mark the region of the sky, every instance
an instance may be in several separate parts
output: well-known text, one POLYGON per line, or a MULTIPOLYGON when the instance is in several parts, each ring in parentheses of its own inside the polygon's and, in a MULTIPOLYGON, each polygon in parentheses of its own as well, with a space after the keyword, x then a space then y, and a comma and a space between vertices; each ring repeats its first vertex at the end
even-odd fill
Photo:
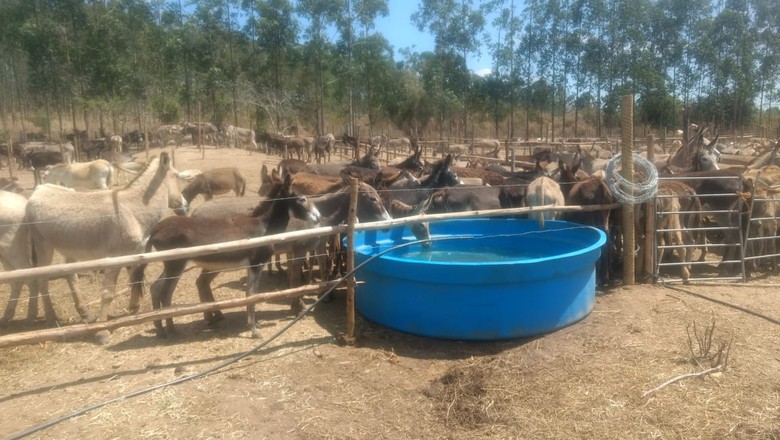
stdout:
MULTIPOLYGON (((419 0, 388 0, 389 15, 385 17, 377 17, 375 30, 383 35, 393 47, 396 59, 400 60, 400 49, 408 48, 415 52, 434 51, 434 39, 432 35, 420 32, 411 21, 411 15, 418 10, 419 0)), ((486 48, 482 48, 482 54, 471 54, 467 62, 469 69, 480 75, 489 74, 492 63, 491 56, 487 53, 486 48)), ((486 22, 486 27, 491 27, 489 18, 486 22)))
MULTIPOLYGON (((420 32, 411 20, 411 15, 419 9, 419 0, 388 0, 388 7, 389 13, 387 17, 376 17, 374 31, 382 34, 386 38, 393 48, 396 61, 402 61, 401 49, 407 48, 414 52, 434 51, 435 45, 433 35, 426 32, 420 32)), ((481 47, 481 53, 470 53, 467 62, 468 69, 482 76, 489 74, 493 63, 486 47, 481 47)), ((496 32, 492 29, 491 18, 487 17, 485 26, 488 33, 495 36, 496 32)), ((338 38, 335 29, 331 29, 331 38, 338 38)), ((191 13, 194 8, 193 3, 184 9, 191 13)), ((245 15, 239 15, 242 26, 245 15)))

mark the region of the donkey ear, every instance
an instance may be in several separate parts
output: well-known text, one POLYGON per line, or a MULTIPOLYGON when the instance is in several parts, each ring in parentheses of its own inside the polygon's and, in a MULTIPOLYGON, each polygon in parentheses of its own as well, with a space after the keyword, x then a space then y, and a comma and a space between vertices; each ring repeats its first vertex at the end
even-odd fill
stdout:
POLYGON ((582 164, 582 160, 581 156, 577 155, 575 158, 571 167, 571 172, 575 173, 579 170, 582 164))
POLYGON ((339 174, 342 180, 344 185, 348 185, 350 184, 350 180, 351 174, 349 169, 345 168, 340 171, 339 174))
POLYGON ((160 165, 165 168, 171 167, 169 154, 166 152, 162 152, 160 156, 160 165))
POLYGON ((292 183, 292 175, 288 173, 289 174, 285 174, 284 181, 284 186, 283 188, 285 192, 289 193, 291 189, 292 183))
POLYGON ((417 215, 422 214, 427 212, 427 211, 430 207, 432 203, 433 197, 433 193, 432 195, 419 203, 417 205, 413 210, 411 215, 417 215))
POLYGON ((383 181, 381 173, 377 173, 372 182, 372 186, 376 189, 384 189, 384 181, 383 181))
POLYGON ((270 179, 268 174, 268 170, 267 165, 263 164, 260 171, 261 183, 264 183, 269 181, 270 179))
POLYGON ((559 158, 558 163, 558 167, 559 169, 563 169, 565 166, 564 162, 562 158, 559 158))
POLYGON ((445 167, 449 167, 451 166, 453 161, 453 157, 452 154, 448 154, 445 158, 444 163, 445 167))
POLYGON ((709 143, 706 147, 706 148, 710 150, 714 149, 717 145, 719 138, 719 132, 709 143))

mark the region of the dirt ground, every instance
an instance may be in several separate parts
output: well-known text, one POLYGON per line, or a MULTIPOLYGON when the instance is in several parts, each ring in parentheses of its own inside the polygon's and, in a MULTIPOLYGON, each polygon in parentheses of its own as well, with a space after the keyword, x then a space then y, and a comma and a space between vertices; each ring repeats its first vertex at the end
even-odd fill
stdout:
MULTIPOLYGON (((344 298, 338 294, 332 303, 321 304, 275 341, 240 361, 203 377, 111 403, 32 434, 30 438, 130 439, 233 438, 270 439, 648 439, 780 439, 780 277, 768 277, 747 284, 615 287, 598 293, 594 310, 584 320, 551 334, 531 339, 484 343, 444 341, 398 333, 358 318, 356 347, 339 347, 335 336, 345 330, 344 298), (709 360, 693 361, 706 332, 713 325, 711 355, 723 344, 729 346, 726 370, 708 376, 685 378, 644 396, 646 392, 680 375, 704 370, 712 365, 709 360)), ((243 310, 231 310, 217 327, 206 326, 200 315, 176 318, 179 333, 165 341, 155 337, 151 323, 115 330, 107 347, 94 344, 91 337, 0 349, 0 435, 4 438, 85 407, 214 367, 254 348, 263 341, 250 339, 244 329, 243 310)), ((249 181, 248 192, 258 189, 260 163, 276 164, 276 160, 241 151, 207 149, 205 161, 197 150, 188 146, 175 152, 178 170, 232 165, 241 167, 249 181)), ((293 320, 288 303, 260 304, 263 337, 269 337, 293 320)), ((51 292, 63 326, 78 321, 65 282, 56 279, 51 292)), ((242 297, 241 271, 221 274, 214 284, 217 299, 242 297)), ((198 271, 188 271, 173 297, 176 304, 197 303, 194 279, 198 271)), ((26 306, 23 302, 9 327, 0 330, 2 334, 46 328, 45 322, 25 323, 26 306)), ((99 277, 81 275, 81 286, 96 312, 99 305, 99 277)), ((125 290, 114 302, 114 316, 124 315, 128 296, 125 290)), ((285 278, 278 274, 267 278, 269 289, 284 288, 285 278)), ((147 283, 159 275, 159 263, 147 271, 147 283)), ((7 303, 8 285, 0 286, 0 304, 7 303)), ((19 182, 30 188, 32 178, 25 172, 19 182)), ((145 298, 141 310, 152 308, 145 298)))

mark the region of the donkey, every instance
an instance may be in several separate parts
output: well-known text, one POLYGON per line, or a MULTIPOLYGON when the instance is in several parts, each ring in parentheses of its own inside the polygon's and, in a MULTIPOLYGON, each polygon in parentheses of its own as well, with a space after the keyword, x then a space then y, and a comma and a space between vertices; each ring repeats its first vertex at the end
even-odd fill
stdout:
POLYGON ((56 164, 47 169, 43 175, 43 182, 48 183, 60 184, 67 187, 84 190, 99 189, 108 189, 112 186, 114 177, 114 167, 107 161, 102 159, 98 159, 93 161, 80 163, 76 162, 67 164, 56 164))
MULTIPOLYGON (((276 249, 277 254, 284 252, 288 255, 288 281, 291 288, 302 283, 300 279, 304 260, 308 252, 314 252, 317 257, 321 279, 326 280, 329 274, 326 262, 327 251, 326 246, 327 241, 320 237, 314 237, 309 239, 280 244, 276 249)), ((336 192, 314 196, 309 199, 322 214, 319 226, 335 226, 346 222, 348 216, 350 195, 351 191, 345 176, 345 186, 336 192)), ((371 222, 391 219, 375 189, 369 185, 361 182, 359 184, 356 216, 360 222, 371 222)), ((299 220, 291 220, 288 229, 293 230, 303 230, 317 225, 299 220)), ((293 300, 291 306, 294 313, 299 313, 305 306, 301 297, 293 300)), ((338 239, 331 249, 331 254, 335 253, 335 248, 340 243, 338 239)), ((311 279, 311 270, 309 275, 311 279)))
POLYGON ((430 197, 432 193, 439 189, 444 187, 461 185, 462 181, 456 172, 452 169, 453 155, 448 155, 432 165, 430 173, 420 179, 418 187, 411 187, 404 189, 395 189, 381 188, 380 193, 388 206, 392 199, 397 199, 409 205, 416 205, 422 201, 430 197))
POLYGON ((331 158, 331 153, 334 147, 335 142, 335 138, 333 134, 329 133, 328 134, 317 137, 313 147, 314 152, 315 160, 317 164, 321 164, 323 162, 330 162, 331 158))
MULTIPOLYGON (((701 204, 710 210, 716 211, 713 216, 717 224, 722 227, 731 226, 738 220, 734 217, 729 215, 730 211, 740 204, 740 194, 745 192, 746 180, 742 174, 743 169, 731 167, 725 169, 684 173, 679 176, 685 178, 684 183, 691 187, 700 198, 701 204)), ((722 262, 737 260, 738 245, 740 244, 738 231, 730 229, 723 232, 723 243, 731 245, 726 248, 718 271, 725 275, 733 270, 734 264, 722 262)), ((705 255, 703 251, 699 260, 703 262, 705 255)))
POLYGON ((192 179, 182 191, 182 194, 189 204, 199 193, 204 195, 205 200, 211 200, 214 196, 226 193, 232 191, 238 196, 244 196, 246 185, 246 180, 239 170, 234 167, 225 167, 205 171, 193 177, 192 179))
MULTIPOLYGON (((280 175, 293 174, 300 172, 305 172, 315 174, 315 169, 307 164, 305 161, 297 159, 283 159, 277 164, 277 169, 280 175)), ((266 171, 267 173, 267 166, 266 171)))
MULTIPOLYGON (((240 215, 250 215, 253 209, 262 199, 255 196, 248 196, 239 200, 215 199, 205 203, 192 212, 192 217, 219 218, 240 215)), ((319 225, 324 226, 339 224, 345 221, 349 198, 349 187, 345 184, 335 192, 309 198, 322 215, 319 225)), ((389 219, 383 203, 375 190, 367 184, 361 183, 359 187, 357 206, 357 217, 360 222, 367 222, 389 219)), ((286 242, 275 245, 275 254, 287 253, 290 258, 293 254, 303 256, 306 251, 316 250, 319 246, 318 256, 324 256, 321 240, 313 239, 299 242, 286 242)), ((411 231, 420 240, 431 238, 427 226, 414 224, 410 226, 411 231)), ((287 230, 299 230, 314 226, 307 222, 296 219, 291 219, 287 230)), ((292 270, 289 270, 289 258, 288 260, 288 274, 291 286, 295 284, 300 266, 294 261, 292 270)), ((329 274, 325 272, 326 266, 320 258, 319 265, 323 279, 329 274)), ((269 181, 265 186, 271 186, 280 179, 275 175, 267 177, 269 181)), ((293 308, 300 303, 294 301, 293 308)))
MULTIPOLYGON (((162 153, 159 158, 155 157, 126 187, 114 190, 101 190, 89 192, 78 192, 54 185, 42 185, 35 190, 27 203, 25 220, 29 225, 38 266, 51 265, 55 249, 69 262, 142 253, 149 231, 172 207, 179 216, 187 212, 187 204, 180 192, 177 181, 177 173, 167 153, 162 153)), ((114 268, 105 270, 99 318, 102 322, 108 319, 110 306, 115 295, 116 284, 120 269, 114 268)), ((143 289, 141 271, 129 269, 131 281, 130 313, 137 313, 143 289)), ((90 321, 94 319, 84 306, 80 293, 76 289, 74 275, 68 275, 68 281, 77 311, 84 320, 90 321)), ((56 315, 49 294, 47 277, 38 280, 38 286, 43 298, 47 319, 52 322, 56 321, 56 315)), ((107 342, 107 333, 99 333, 99 342, 107 342)))
POLYGON ((378 158, 376 154, 378 150, 373 147, 369 147, 367 152, 365 156, 354 161, 353 165, 366 168, 379 169, 381 165, 378 158))
POLYGON ((403 170, 407 170, 419 177, 424 170, 424 165, 421 159, 422 150, 416 143, 412 143, 413 153, 402 161, 396 164, 392 164, 387 168, 391 168, 403 170))
MULTIPOLYGON (((531 207, 551 204, 555 206, 565 206, 565 201, 559 184, 549 177, 543 176, 535 179, 526 187, 526 191, 524 199, 527 206, 531 207)), ((549 211, 545 212, 540 212, 532 214, 530 218, 534 218, 538 221, 540 228, 544 228, 544 220, 555 220, 559 214, 555 211, 549 211)))
POLYGON ((432 213, 443 213, 472 211, 500 209, 502 206, 500 196, 501 188, 488 186, 475 186, 461 185, 450 187, 442 188, 433 193, 427 201, 428 205, 425 212, 432 213))
MULTIPOLYGON (((615 214, 610 210, 573 212, 563 215, 566 220, 599 228, 607 234, 608 241, 603 247, 597 268, 597 282, 604 284, 609 284, 611 276, 612 262, 617 255, 616 249, 618 244, 610 229, 611 225, 619 223, 615 214)), ((562 190, 568 186, 568 191, 565 197, 566 205, 578 205, 583 206, 612 204, 614 200, 613 195, 605 181, 599 177, 595 176, 564 186, 563 179, 569 179, 574 176, 567 175, 573 170, 564 167, 561 174, 562 178, 562 190)), ((619 214, 619 209, 614 211, 619 214)))
POLYGON ((710 127, 703 125, 698 128, 697 132, 691 140, 685 145, 680 144, 676 150, 671 153, 666 162, 666 166, 658 170, 668 174, 677 174, 688 171, 707 171, 719 169, 718 163, 720 159, 720 153, 717 148, 719 135, 716 135, 714 139, 705 144, 704 136, 710 127))
MULTIPOLYGON (((288 174, 282 183, 276 185, 269 193, 269 198, 258 204, 250 216, 219 218, 169 217, 161 221, 152 228, 146 247, 146 253, 153 247, 158 250, 165 250, 217 243, 280 233, 285 231, 291 216, 316 223, 320 220, 320 213, 305 197, 299 196, 292 190, 292 179, 288 174)), ((196 284, 201 302, 214 302, 211 284, 221 270, 247 266, 248 274, 246 297, 254 295, 258 289, 263 265, 269 261, 274 251, 273 244, 252 249, 218 253, 192 258, 201 269, 196 284)), ((187 263, 187 259, 165 261, 164 270, 151 287, 152 308, 170 307, 175 288, 187 263)), ((254 338, 260 337, 255 314, 255 305, 247 305, 247 323, 254 338)), ((157 336, 163 337, 175 331, 172 318, 168 318, 164 329, 161 320, 154 321, 157 336)), ((222 311, 204 312, 204 319, 211 324, 223 319, 222 311)))
MULTIPOLYGON (((31 254, 28 231, 29 227, 24 221, 27 200, 23 195, 5 191, 0 191, 0 262, 6 270, 17 270, 32 267, 31 254)), ((23 281, 16 281, 11 284, 11 294, 4 313, 0 321, 0 326, 4 325, 13 318, 22 287, 23 281)), ((37 287, 34 281, 26 281, 30 294, 27 321, 32 322, 37 318, 37 287)))
POLYGON ((11 179, 3 177, 0 177, 0 191, 4 191, 19 194, 25 193, 25 189, 20 186, 18 182, 18 178, 13 178, 11 179))
POLYGON ((656 263, 660 264, 663 260, 666 245, 679 246, 676 249, 680 262, 684 263, 680 268, 682 282, 687 283, 691 274, 691 262, 695 243, 704 244, 704 237, 696 231, 702 224, 701 203, 693 188, 680 181, 659 181, 657 204, 657 219, 656 229, 669 230, 658 233, 658 254, 656 263))

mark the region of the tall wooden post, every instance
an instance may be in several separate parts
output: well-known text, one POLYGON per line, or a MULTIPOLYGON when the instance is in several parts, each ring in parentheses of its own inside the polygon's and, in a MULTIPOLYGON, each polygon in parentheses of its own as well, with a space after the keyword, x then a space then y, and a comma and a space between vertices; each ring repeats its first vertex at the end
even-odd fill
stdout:
POLYGON ((8 154, 9 177, 12 181, 15 176, 15 158, 13 150, 13 143, 14 145, 13 137, 10 133, 10 129, 9 131, 8 154))
POLYGON ((203 140, 202 133, 202 125, 201 106, 200 101, 197 102, 198 126, 197 132, 198 134, 198 147, 202 154, 202 159, 205 159, 205 147, 202 141, 203 140))
POLYGON ((148 127, 146 127, 144 131, 144 147, 146 160, 148 163, 149 159, 149 134, 148 127))
MULTIPOLYGON (((351 273, 354 269, 355 265, 354 252, 355 243, 354 236, 354 231, 357 220, 356 214, 359 183, 357 179, 350 177, 350 201, 346 236, 347 240, 346 259, 346 269, 347 273, 351 273)), ((355 337, 355 292, 356 284, 354 274, 349 277, 346 283, 346 310, 347 330, 343 341, 348 345, 354 345, 355 337)))
MULTIPOLYGON (((653 273, 654 267, 653 249, 655 242, 654 238, 655 210, 654 200, 646 201, 645 212, 645 218, 644 231, 645 235, 644 252, 644 267, 640 268, 646 276, 653 273)), ((647 160, 653 164, 654 160, 655 140, 652 133, 647 136, 647 160)))
MULTIPOLYGON (((623 219, 623 281, 624 285, 635 285, 635 261, 634 257, 635 243, 635 233, 634 206, 630 203, 623 203, 622 207, 623 219)), ((622 169, 621 173, 624 178, 630 182, 633 182, 634 167, 633 160, 633 95, 626 95, 622 97, 622 140, 621 138, 622 169)))

